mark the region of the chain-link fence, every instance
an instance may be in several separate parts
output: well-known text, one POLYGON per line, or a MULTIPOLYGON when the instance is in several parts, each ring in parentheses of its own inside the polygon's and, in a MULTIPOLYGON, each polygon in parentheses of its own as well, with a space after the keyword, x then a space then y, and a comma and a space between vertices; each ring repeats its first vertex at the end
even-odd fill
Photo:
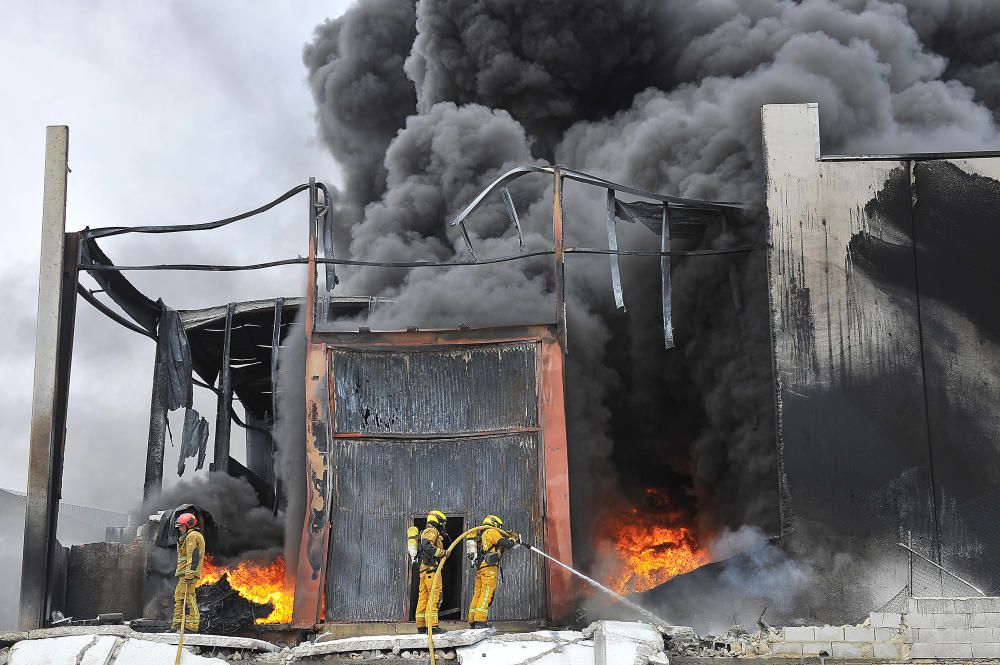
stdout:
POLYGON ((907 560, 907 585, 876 611, 902 613, 907 611, 909 597, 942 597, 946 598, 986 596, 985 592, 975 585, 943 567, 912 548, 912 546, 899 543, 899 548, 907 560))

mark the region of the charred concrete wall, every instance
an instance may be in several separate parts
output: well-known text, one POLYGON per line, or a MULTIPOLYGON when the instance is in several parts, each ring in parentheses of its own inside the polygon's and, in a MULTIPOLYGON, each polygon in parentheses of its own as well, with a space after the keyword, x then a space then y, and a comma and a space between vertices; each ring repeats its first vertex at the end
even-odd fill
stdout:
POLYGON ((892 597, 906 585, 906 562, 895 544, 912 534, 916 547, 989 589, 1000 583, 996 564, 1000 533, 994 514, 998 499, 1000 422, 1000 318, 995 293, 1000 273, 994 254, 1000 235, 1000 156, 821 157, 817 105, 768 105, 763 112, 769 231, 769 272, 784 528, 790 546, 828 572, 829 602, 815 611, 831 620, 853 620, 892 597))
POLYGON ((100 613, 121 612, 127 620, 142 617, 147 553, 146 542, 128 543, 93 543, 71 547, 69 557, 65 615, 80 619, 94 618, 100 613))

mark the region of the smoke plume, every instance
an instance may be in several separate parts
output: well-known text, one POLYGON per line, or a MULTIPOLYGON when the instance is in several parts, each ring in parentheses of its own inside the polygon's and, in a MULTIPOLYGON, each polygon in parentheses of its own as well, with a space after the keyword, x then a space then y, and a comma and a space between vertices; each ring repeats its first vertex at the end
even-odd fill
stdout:
MULTIPOLYGON (((556 162, 633 186, 686 197, 741 201, 759 209, 764 201, 759 107, 766 103, 819 102, 824 152, 893 152, 978 149, 998 143, 995 13, 988 2, 943 3, 932 0, 701 0, 540 3, 523 0, 422 0, 418 3, 363 0, 342 17, 319 27, 305 55, 322 135, 348 174, 339 198, 342 239, 356 260, 467 259, 463 241, 446 222, 492 179, 514 164, 556 162)), ((763 251, 747 256, 690 257, 673 261, 675 350, 662 350, 657 259, 622 259, 627 313, 614 310, 606 260, 571 257, 568 276, 570 326, 567 384, 575 548, 585 564, 594 514, 629 505, 644 486, 667 487, 707 535, 747 525, 778 532, 778 497, 765 268, 763 251)), ((377 312, 372 325, 496 324, 553 320, 550 262, 541 259, 473 268, 402 270, 367 268, 342 271, 344 294, 392 296, 395 303, 377 312)), ((512 187, 530 249, 550 246, 550 181, 524 178, 512 187)), ((604 242, 602 199, 569 187, 566 200, 567 242, 600 247, 604 242)), ((478 211, 469 229, 482 256, 517 252, 517 243, 499 200, 478 211)), ((703 246, 763 245, 763 215, 749 214, 723 234, 702 239, 703 246)), ((621 229, 622 247, 656 248, 657 239, 643 229, 621 229)))
POLYGON ((277 550, 282 544, 283 532, 282 520, 274 516, 269 508, 262 506, 252 486, 244 479, 233 477, 221 472, 213 472, 183 480, 162 492, 159 497, 147 503, 143 508, 144 514, 150 514, 159 510, 171 510, 183 504, 192 503, 209 512, 217 525, 217 539, 214 552, 209 552, 223 559, 277 550))
POLYGON ((286 502, 284 506, 284 557, 286 564, 286 578, 294 579, 298 562, 299 547, 305 515, 306 481, 305 436, 306 411, 305 402, 305 335, 301 320, 304 314, 300 312, 294 324, 288 328, 279 356, 277 387, 278 395, 274 434, 276 442, 275 459, 275 472, 281 481, 286 502))

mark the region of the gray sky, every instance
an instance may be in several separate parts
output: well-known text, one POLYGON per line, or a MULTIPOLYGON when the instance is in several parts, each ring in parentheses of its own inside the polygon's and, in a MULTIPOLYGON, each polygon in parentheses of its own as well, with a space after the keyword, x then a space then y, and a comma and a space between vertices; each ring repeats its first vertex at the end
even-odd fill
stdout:
MULTIPOLYGON (((6 92, 0 111, 0 214, 6 234, 0 246, 0 279, 6 322, 0 329, 0 445, 0 487, 24 490, 30 413, 45 125, 70 125, 70 167, 67 225, 70 230, 91 226, 205 222, 258 206, 311 176, 337 183, 339 170, 315 136, 312 104, 300 51, 317 24, 346 10, 348 1, 246 3, 233 0, 127 3, 103 1, 83 3, 24 0, 4 3, 0 11, 0 78, 6 92)), ((130 510, 141 497, 154 343, 114 324, 82 300, 78 302, 63 498, 68 501, 118 510, 130 510)), ((116 262, 238 262, 306 254, 305 200, 302 196, 267 215, 222 231, 155 238, 137 236, 106 240, 101 246, 116 262)), ((298 295, 304 292, 304 272, 299 267, 221 276, 174 273, 132 273, 131 279, 152 298, 160 296, 174 308, 196 307, 259 296, 298 295)), ((214 423, 214 402, 196 388, 196 405, 214 423)), ((167 448, 167 478, 176 463, 176 450, 167 448)))

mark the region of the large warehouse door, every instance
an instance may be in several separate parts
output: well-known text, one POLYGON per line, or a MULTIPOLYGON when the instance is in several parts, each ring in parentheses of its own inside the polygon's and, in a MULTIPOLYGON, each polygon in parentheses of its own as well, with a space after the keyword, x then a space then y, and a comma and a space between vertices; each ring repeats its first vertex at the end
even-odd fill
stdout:
MULTIPOLYGON (((537 343, 520 342, 440 348, 375 350, 335 349, 332 355, 333 397, 337 437, 329 458, 333 483, 331 540, 328 561, 326 617, 328 621, 406 621, 409 598, 409 564, 405 546, 405 532, 413 517, 434 508, 464 518, 466 524, 478 524, 487 513, 501 514, 507 525, 542 543, 541 472, 538 459, 541 440, 538 407, 537 343)), ((502 584, 491 611, 492 620, 535 620, 545 616, 545 581, 543 561, 521 548, 505 555, 502 584)), ((473 576, 465 564, 462 617, 466 618, 473 576)))

